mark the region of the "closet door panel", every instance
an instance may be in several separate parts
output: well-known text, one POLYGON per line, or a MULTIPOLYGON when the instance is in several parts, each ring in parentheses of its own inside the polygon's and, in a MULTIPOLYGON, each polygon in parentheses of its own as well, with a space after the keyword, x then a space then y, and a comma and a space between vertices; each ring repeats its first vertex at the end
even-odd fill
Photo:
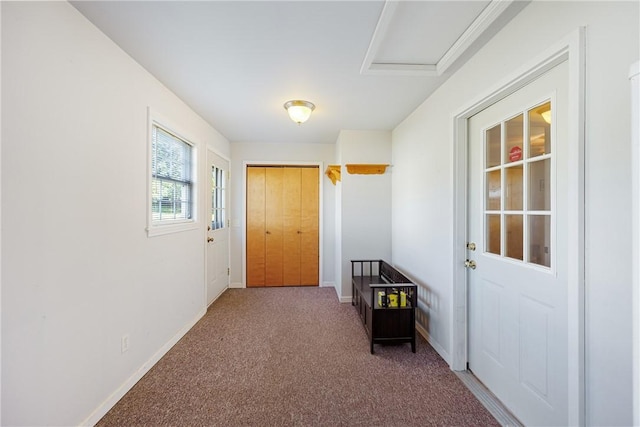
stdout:
POLYGON ((319 279, 319 190, 319 168, 301 168, 301 214, 300 218, 301 224, 301 249, 300 254, 301 275, 300 284, 312 286, 317 286, 319 279))
POLYGON ((283 217, 283 168, 271 167, 265 168, 266 193, 266 253, 265 286, 283 286, 283 264, 284 240, 283 217))
POLYGON ((284 285, 300 285, 300 279, 301 265, 300 261, 301 245, 301 168, 295 168, 289 167, 283 169, 283 226, 284 240, 283 267, 283 281, 284 285))
POLYGON ((249 167, 247 170, 247 247, 246 251, 247 263, 247 287, 265 286, 265 247, 266 241, 265 236, 265 168, 249 167))

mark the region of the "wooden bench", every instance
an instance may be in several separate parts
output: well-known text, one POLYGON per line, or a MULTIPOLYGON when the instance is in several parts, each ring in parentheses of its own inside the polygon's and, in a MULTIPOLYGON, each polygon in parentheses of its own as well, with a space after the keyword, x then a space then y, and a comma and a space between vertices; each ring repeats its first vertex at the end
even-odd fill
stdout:
POLYGON ((370 341, 370 352, 374 354, 374 343, 402 343, 411 342, 411 350, 415 353, 416 344, 415 325, 415 310, 417 303, 417 286, 396 269, 383 260, 352 260, 352 305, 356 307, 361 318, 370 341))

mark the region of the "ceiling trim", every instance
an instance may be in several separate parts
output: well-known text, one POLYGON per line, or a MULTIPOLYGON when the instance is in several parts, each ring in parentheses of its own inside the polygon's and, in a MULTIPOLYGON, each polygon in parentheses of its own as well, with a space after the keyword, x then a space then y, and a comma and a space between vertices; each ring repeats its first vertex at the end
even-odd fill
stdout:
POLYGON ((361 74, 377 74, 375 73, 371 73, 371 67, 378 51, 383 41, 395 13, 399 5, 399 1, 394 1, 386 0, 372 37, 360 71, 361 74))
POLYGON ((443 56, 437 64, 438 72, 440 74, 444 73, 466 50, 474 42, 486 31, 511 4, 515 0, 492 0, 491 2, 465 31, 461 36, 443 56))
POLYGON ((386 0, 368 49, 361 67, 360 73, 364 75, 401 75, 426 76, 430 77, 442 75, 498 18, 515 0, 492 0, 482 12, 448 50, 436 64, 381 63, 374 62, 375 58, 387 32, 399 4, 398 0, 386 0))
POLYGON ((372 63, 366 71, 361 74, 393 75, 401 75, 408 76, 406 75, 425 76, 438 76, 440 75, 438 71, 437 64, 410 64, 388 63, 372 63))

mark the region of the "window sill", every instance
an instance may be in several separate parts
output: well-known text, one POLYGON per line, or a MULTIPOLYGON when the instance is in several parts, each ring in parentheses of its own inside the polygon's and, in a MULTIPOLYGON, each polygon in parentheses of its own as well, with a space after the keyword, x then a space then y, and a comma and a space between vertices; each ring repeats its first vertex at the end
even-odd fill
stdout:
POLYGON ((152 237, 181 232, 187 231, 194 230, 198 228, 198 224, 194 221, 190 221, 188 222, 172 223, 160 225, 154 225, 150 226, 146 229, 148 237, 152 237))

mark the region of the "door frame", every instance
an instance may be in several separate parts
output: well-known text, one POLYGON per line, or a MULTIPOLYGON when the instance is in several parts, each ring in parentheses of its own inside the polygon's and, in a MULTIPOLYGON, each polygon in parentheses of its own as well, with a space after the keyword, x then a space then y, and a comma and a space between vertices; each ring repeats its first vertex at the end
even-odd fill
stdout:
MULTIPOLYGON (((632 153, 632 260, 637 260, 640 255, 640 132, 640 60, 631 66, 629 78, 632 93, 631 98, 631 121, 632 127, 631 131, 632 153)), ((639 337, 640 333, 640 267, 637 263, 632 261, 632 288, 633 344, 633 418, 633 425, 640 425, 640 341, 639 337)))
POLYGON ((323 230, 324 226, 323 215, 323 162, 295 161, 244 161, 242 169, 243 173, 242 180, 242 264, 242 288, 246 288, 246 273, 247 261, 246 257, 247 243, 247 235, 246 231, 247 219, 247 168, 250 166, 288 166, 292 167, 299 166, 318 166, 318 196, 319 200, 318 209, 318 219, 319 223, 318 234, 318 251, 319 256, 318 267, 318 287, 323 287, 323 230))
POLYGON ((453 295, 451 370, 466 371, 468 361, 468 340, 467 269, 463 266, 467 256, 467 188, 468 146, 467 123, 470 117, 518 90, 561 62, 568 61, 569 69, 569 80, 568 149, 569 153, 568 212, 569 216, 568 247, 576 249, 568 254, 568 349, 568 424, 573 425, 584 425, 586 416, 585 403, 585 245, 584 241, 585 213, 584 193, 585 183, 584 169, 585 127, 585 78, 586 72, 585 49, 585 27, 579 28, 503 79, 452 117, 453 163, 453 278, 453 295))
MULTIPOLYGON (((231 251, 230 214, 231 207, 230 198, 230 174, 231 162, 230 158, 214 148, 207 145, 203 161, 204 165, 203 169, 204 173, 202 182, 204 183, 202 191, 203 194, 202 199, 204 201, 202 209, 204 244, 204 300, 206 308, 212 304, 224 291, 222 291, 212 299, 211 303, 208 303, 208 250, 208 246, 206 240, 208 233, 206 228, 210 223, 210 187, 210 171, 208 167, 209 163, 209 152, 213 153, 227 162, 227 177, 225 197, 227 202, 226 209, 226 215, 228 222, 226 229, 227 231, 227 261, 229 270, 231 265, 231 251)), ((225 290, 230 287, 230 275, 229 273, 225 290)))

